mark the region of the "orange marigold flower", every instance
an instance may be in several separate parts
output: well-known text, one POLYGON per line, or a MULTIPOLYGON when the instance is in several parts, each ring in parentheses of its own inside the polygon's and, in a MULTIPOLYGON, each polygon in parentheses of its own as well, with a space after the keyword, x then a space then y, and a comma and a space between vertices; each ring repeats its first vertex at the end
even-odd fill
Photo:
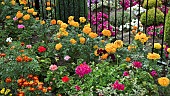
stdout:
POLYGON ((23 16, 23 12, 22 14, 19 10, 16 15, 16 16, 18 19, 22 17, 23 16))
POLYGON ((104 29, 102 32, 102 34, 105 36, 109 36, 107 37, 111 36, 111 31, 109 30, 104 29))
POLYGON ((54 18, 52 21, 51 19, 51 24, 54 25, 56 24, 56 20, 54 18))
POLYGON ((47 7, 46 10, 49 11, 51 10, 51 7, 47 7))
POLYGON ((32 9, 28 9, 27 12, 28 13, 32 14, 34 12, 34 8, 30 8, 32 9))
POLYGON ((30 15, 28 14, 27 14, 23 16, 24 21, 25 20, 29 20, 30 19, 30 15))
POLYGON ((123 47, 123 41, 121 40, 117 40, 113 43, 118 47, 116 48, 120 48, 123 47))
POLYGON ((94 38, 95 38, 99 35, 93 32, 90 32, 89 35, 89 37, 94 38))
POLYGON ((74 39, 70 39, 70 43, 72 44, 76 44, 77 41, 74 39))
POLYGON ((6 19, 10 19, 12 17, 10 16, 6 16, 6 19))
POLYGON ((103 60, 108 59, 106 58, 110 55, 106 53, 107 54, 102 54, 102 56, 100 58, 103 60))
POLYGON ((18 62, 22 62, 23 60, 24 59, 20 56, 17 56, 16 61, 18 62))
POLYGON ((7 77, 5 80, 6 83, 9 83, 13 80, 9 77, 7 77))
POLYGON ((61 23, 60 27, 66 29, 68 26, 66 23, 61 23))
POLYGON ((131 61, 131 58, 130 57, 126 57, 126 60, 124 61, 129 62, 131 61))
POLYGON ((158 78, 158 83, 162 86, 166 87, 170 84, 170 80, 166 77, 160 77, 162 78, 158 78))
POLYGON ((83 28, 83 32, 86 34, 88 34, 93 30, 89 27, 87 26, 83 28))
POLYGON ((84 37, 80 37, 79 39, 81 44, 84 44, 86 40, 84 37))

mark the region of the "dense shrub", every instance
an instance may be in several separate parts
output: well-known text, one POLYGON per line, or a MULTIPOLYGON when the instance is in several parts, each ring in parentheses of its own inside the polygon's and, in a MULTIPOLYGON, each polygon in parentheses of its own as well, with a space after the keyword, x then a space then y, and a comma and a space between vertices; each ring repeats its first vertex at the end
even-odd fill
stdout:
MULTIPOLYGON (((156 0, 148 0, 148 9, 149 9, 156 6, 156 0)), ((146 8, 147 8, 147 0, 144 0, 143 7, 146 8)), ((157 0, 157 6, 161 6, 162 4, 161 0, 157 0)))
MULTIPOLYGON (((154 24, 155 14, 155 8, 150 9, 148 10, 147 19, 147 26, 154 24)), ((156 20, 155 24, 157 25, 163 22, 164 20, 164 15, 158 8, 156 11, 156 20)), ((142 24, 146 25, 146 12, 142 14, 140 20, 142 24)))
POLYGON ((79 19, 79 17, 87 17, 88 13, 87 1, 85 0, 57 0, 55 1, 59 3, 56 5, 60 7, 58 8, 57 9, 57 19, 59 19, 59 17, 62 21, 67 22, 69 16, 74 16, 74 18, 77 22, 79 19))
MULTIPOLYGON (((122 25, 122 18, 124 23, 124 24, 130 21, 130 17, 130 13, 126 11, 124 11, 124 17, 122 17, 122 11, 118 11, 120 12, 117 12, 116 17, 116 25, 118 26, 122 25)), ((112 12, 110 16, 110 23, 113 25, 115 25, 115 12, 112 12)), ((132 19, 133 17, 134 16, 131 17, 132 19)))
POLYGON ((165 39, 165 40, 168 44, 169 46, 170 44, 170 26, 169 28, 170 24, 170 13, 169 11, 166 17, 165 28, 165 37, 164 35, 165 39))

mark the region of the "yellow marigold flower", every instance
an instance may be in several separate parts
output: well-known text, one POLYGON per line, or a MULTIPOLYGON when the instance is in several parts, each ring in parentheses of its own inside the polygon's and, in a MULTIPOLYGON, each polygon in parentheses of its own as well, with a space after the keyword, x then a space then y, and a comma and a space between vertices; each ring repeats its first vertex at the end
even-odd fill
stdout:
POLYGON ((99 35, 93 32, 90 32, 89 35, 89 37, 94 38, 95 38, 99 35))
POLYGON ((136 49, 136 46, 132 45, 129 45, 128 48, 129 51, 133 49, 136 49))
POLYGON ((66 23, 62 23, 60 27, 66 29, 68 26, 66 23))
POLYGON ((5 90, 5 88, 1 88, 3 89, 0 91, 1 94, 4 94, 5 90))
POLYGON ((93 46, 94 49, 98 49, 98 46, 96 45, 93 46))
POLYGON ((27 0, 19 0, 20 4, 22 4, 26 5, 27 4, 27 0))
POLYGON ((5 5, 5 2, 1 2, 2 5, 5 5))
POLYGON ((77 22, 73 22, 72 26, 77 27, 79 27, 79 23, 77 22))
POLYGON ((111 36, 111 31, 109 30, 104 29, 102 32, 102 34, 105 36, 109 36, 107 37, 111 36))
POLYGON ((10 89, 6 89, 5 93, 3 94, 7 95, 11 90, 10 89))
POLYGON ((22 14, 19 10, 16 15, 16 16, 18 19, 22 17, 23 16, 23 12, 22 14))
POLYGON ((23 23, 23 21, 21 20, 19 20, 19 23, 23 23))
POLYGON ((81 44, 84 44, 86 40, 84 37, 80 37, 79 39, 81 44))
POLYGON ((60 27, 59 31, 63 32, 67 30, 63 28, 61 28, 60 27))
POLYGON ((62 48, 62 44, 61 43, 57 43, 59 44, 56 44, 55 48, 56 50, 60 50, 62 48))
POLYGON ((80 17, 79 19, 81 23, 82 23, 86 22, 86 18, 84 17, 80 17))
POLYGON ((68 36, 69 33, 67 31, 63 31, 65 32, 62 32, 63 37, 64 36, 68 36))
POLYGON ((74 16, 69 16, 68 19, 70 21, 74 20, 74 16))
POLYGON ((167 52, 169 52, 170 54, 170 48, 167 48, 167 52))
POLYGON ((126 57, 126 60, 124 61, 129 62, 131 61, 131 58, 130 57, 126 57))
POLYGON ((167 77, 160 77, 162 78, 158 78, 158 83, 162 86, 167 87, 169 85, 170 81, 167 77))
POLYGON ((6 16, 6 19, 10 19, 12 17, 10 16, 6 16))
POLYGON ((94 51, 95 56, 99 56, 99 54, 97 54, 97 50, 94 51))
POLYGON ((47 7, 46 10, 49 11, 51 10, 51 7, 47 7))
POLYGON ((76 44, 77 41, 74 39, 70 39, 70 43, 72 44, 76 44))
POLYGON ((86 27, 83 28, 83 31, 85 34, 89 34, 91 32, 91 28, 86 26, 86 27))
POLYGON ((106 40, 101 40, 100 42, 104 43, 105 41, 106 40))
POLYGON ((50 2, 48 2, 50 1, 46 2, 46 4, 49 8, 50 5, 50 2))
POLYGON ((30 15, 28 14, 27 14, 23 16, 24 21, 25 20, 29 20, 30 19, 30 15))
POLYGON ((109 54, 105 53, 107 54, 102 54, 102 56, 100 58, 103 60, 107 59, 107 58, 109 54))
POLYGON ((156 53, 152 52, 154 53, 148 53, 147 58, 150 59, 157 60, 155 59, 160 59, 160 55, 156 53))
POLYGON ((146 34, 139 32, 135 35, 135 40, 139 40, 141 43, 145 43, 148 39, 149 37, 146 36, 146 34))
POLYGON ((60 25, 63 23, 61 20, 57 20, 57 24, 60 25))
POLYGON ((81 34, 76 35, 79 37, 80 37, 83 35, 81 34))
POLYGON ((37 15, 37 12, 35 12, 31 13, 35 16, 37 15))
POLYGON ((45 21, 43 20, 41 21, 40 22, 41 25, 45 24, 45 21))
POLYGON ((107 45, 106 43, 105 50, 109 53, 115 53, 116 51, 117 46, 113 43, 108 43, 107 45))
POLYGON ((123 47, 123 41, 121 40, 117 40, 113 43, 118 47, 116 48, 120 48, 123 47))
POLYGON ((11 2, 12 5, 16 5, 16 2, 13 0, 11 2))
POLYGON ((34 8, 30 8, 32 9, 28 9, 27 12, 28 13, 32 14, 34 12, 34 8))
POLYGON ((159 43, 154 43, 154 48, 157 49, 161 49, 161 44, 159 43))
POLYGON ((52 19, 50 23, 53 25, 57 24, 56 23, 56 20, 54 18, 53 21, 52 19))

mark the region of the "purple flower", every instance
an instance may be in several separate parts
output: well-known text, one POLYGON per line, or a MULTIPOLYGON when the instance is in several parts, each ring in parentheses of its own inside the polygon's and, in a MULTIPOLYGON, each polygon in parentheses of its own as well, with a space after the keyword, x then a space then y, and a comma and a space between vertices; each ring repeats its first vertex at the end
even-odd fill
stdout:
POLYGON ((84 77, 85 74, 88 74, 92 71, 89 65, 85 64, 87 63, 85 61, 84 63, 79 65, 79 66, 76 67, 75 71, 77 75, 80 75, 78 76, 82 78, 83 77, 84 77))
POLYGON ((154 70, 153 69, 150 73, 152 77, 153 77, 158 75, 156 71, 154 70))
POLYGON ((135 68, 141 68, 142 67, 142 63, 138 61, 135 61, 132 63, 135 68))
POLYGON ((124 71, 123 74, 123 76, 129 76, 129 72, 128 71, 124 71))
POLYGON ((81 90, 81 87, 77 85, 76 84, 75 88, 77 91, 81 90))
POLYGON ((22 29, 26 27, 22 24, 19 24, 18 27, 18 29, 22 29))

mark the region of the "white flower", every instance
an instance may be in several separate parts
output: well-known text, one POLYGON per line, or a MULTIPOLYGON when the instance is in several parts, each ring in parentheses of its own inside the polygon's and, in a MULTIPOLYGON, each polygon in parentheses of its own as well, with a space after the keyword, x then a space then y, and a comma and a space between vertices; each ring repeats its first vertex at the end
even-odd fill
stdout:
POLYGON ((10 37, 9 36, 6 40, 6 42, 12 42, 12 38, 10 37))

